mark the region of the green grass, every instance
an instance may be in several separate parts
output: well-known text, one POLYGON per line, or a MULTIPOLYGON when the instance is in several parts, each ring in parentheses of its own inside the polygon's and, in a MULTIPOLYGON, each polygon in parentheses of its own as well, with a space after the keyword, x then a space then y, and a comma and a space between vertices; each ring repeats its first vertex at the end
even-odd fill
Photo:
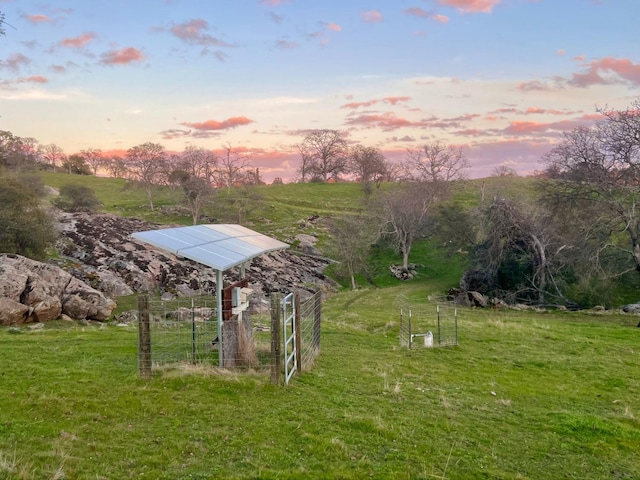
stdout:
POLYGON ((0 478, 160 478, 375 478, 628 479, 640 477, 640 367, 637 361, 638 335, 636 316, 465 310, 460 313, 460 347, 406 350, 398 346, 398 313, 393 305, 399 293, 410 298, 419 312, 434 312, 426 297, 439 288, 423 282, 397 287, 338 293, 325 303, 320 357, 314 369, 295 378, 289 387, 269 386, 267 373, 238 374, 197 368, 159 372, 148 382, 136 376, 136 333, 133 327, 76 326, 64 322, 49 324, 43 329, 0 329, 0 349, 2 356, 0 411, 0 478))

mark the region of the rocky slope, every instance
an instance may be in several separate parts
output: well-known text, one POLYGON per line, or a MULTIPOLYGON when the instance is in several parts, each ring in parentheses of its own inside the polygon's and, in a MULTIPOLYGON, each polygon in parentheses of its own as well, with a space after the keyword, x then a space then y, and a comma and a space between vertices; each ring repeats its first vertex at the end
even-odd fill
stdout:
MULTIPOLYGON (((139 220, 106 214, 68 213, 59 212, 57 216, 57 227, 61 235, 57 247, 63 258, 58 263, 67 271, 112 298, 144 291, 158 291, 166 297, 194 295, 213 292, 215 288, 215 270, 155 249, 130 238, 131 233, 163 227, 139 220)), ((247 270, 251 288, 267 296, 270 291, 288 292, 294 289, 310 291, 314 289, 332 289, 335 284, 322 273, 330 261, 316 256, 298 255, 285 250, 264 255, 253 260, 247 270)), ((238 271, 225 272, 225 282, 238 280, 238 271)))

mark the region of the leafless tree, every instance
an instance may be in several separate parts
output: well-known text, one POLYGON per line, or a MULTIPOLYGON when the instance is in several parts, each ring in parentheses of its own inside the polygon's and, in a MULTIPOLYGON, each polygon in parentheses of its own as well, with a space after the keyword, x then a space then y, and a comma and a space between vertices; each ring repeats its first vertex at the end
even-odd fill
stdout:
POLYGON ((216 182, 219 187, 227 187, 227 192, 229 192, 231 187, 240 182, 245 169, 251 164, 248 155, 241 154, 239 150, 234 150, 230 143, 226 145, 223 148, 223 153, 219 158, 218 166, 216 170, 216 182))
POLYGON ((128 164, 133 178, 137 180, 146 191, 150 209, 154 210, 153 199, 153 187, 161 183, 165 169, 166 159, 166 154, 165 149, 162 145, 149 142, 130 148, 127 153, 128 164))
POLYGON ((322 129, 311 131, 297 147, 301 154, 301 160, 305 168, 304 177, 308 173, 317 176, 326 182, 329 178, 338 176, 346 171, 348 152, 348 145, 342 133, 336 130, 322 129))
POLYGON ((378 233, 374 227, 375 223, 372 219, 364 215, 356 216, 343 216, 332 219, 329 229, 331 233, 331 246, 330 248, 332 256, 340 262, 337 269, 338 274, 344 272, 349 277, 351 287, 354 291, 357 287, 355 278, 356 274, 362 273, 366 274, 367 262, 371 246, 376 239, 378 233))
POLYGON ((380 219, 380 234, 389 240, 397 252, 402 255, 402 269, 408 269, 409 254, 415 241, 428 235, 434 219, 434 204, 443 197, 442 182, 417 182, 415 183, 401 184, 379 196, 377 204, 377 208, 380 219))
MULTIPOLYGON (((607 250, 625 251, 635 270, 640 274, 640 100, 636 100, 630 107, 624 110, 599 109, 604 119, 589 127, 580 127, 565 133, 562 141, 543 157, 547 174, 553 181, 545 183, 544 195, 547 206, 559 215, 571 211, 571 216, 564 216, 568 222, 572 222, 574 230, 593 239, 593 232, 598 230, 599 246, 592 242, 594 250, 590 252, 592 258, 603 259, 612 257, 604 254, 607 250), (626 246, 620 242, 620 234, 625 234, 628 240, 626 246)), ((597 267, 610 272, 603 264, 597 267)), ((630 269, 622 269, 617 273, 622 274, 630 269)))
POLYGON ((436 182, 444 181, 445 182, 465 178, 465 169, 469 168, 469 163, 466 157, 463 153, 461 147, 456 147, 439 142, 427 144, 413 150, 408 150, 408 158, 407 165, 417 179, 421 181, 436 182))
POLYGON ((191 145, 188 145, 179 156, 179 167, 188 173, 192 177, 201 178, 210 184, 213 184, 216 170, 218 166, 219 159, 215 153, 209 150, 191 145))
POLYGON ((387 163, 385 157, 374 147, 367 147, 360 145, 356 145, 350 149, 348 160, 348 168, 350 172, 356 175, 358 180, 361 184, 366 197, 370 196, 373 190, 373 183, 378 187, 384 179, 387 172, 387 163))
POLYGON ((205 178, 192 176, 188 176, 181 181, 181 186, 185 196, 185 201, 191 213, 192 217, 193 225, 197 224, 199 220, 202 207, 213 198, 215 191, 205 178))
POLYGON ((518 175, 517 171, 514 169, 505 165, 501 165, 494 168, 491 173, 491 176, 496 177, 517 177, 518 175))
POLYGON ((115 156, 108 157, 104 159, 105 165, 110 175, 115 178, 126 178, 128 171, 128 167, 126 161, 121 157, 117 155, 113 155, 115 156))
POLYGON ((51 167, 55 171, 56 167, 62 164, 66 156, 62 148, 52 143, 53 144, 43 145, 39 147, 41 156, 51 167))
POLYGON ((87 165, 89 165, 95 177, 97 175, 97 171, 103 163, 102 149, 89 148, 91 149, 81 150, 80 154, 84 159, 87 165))

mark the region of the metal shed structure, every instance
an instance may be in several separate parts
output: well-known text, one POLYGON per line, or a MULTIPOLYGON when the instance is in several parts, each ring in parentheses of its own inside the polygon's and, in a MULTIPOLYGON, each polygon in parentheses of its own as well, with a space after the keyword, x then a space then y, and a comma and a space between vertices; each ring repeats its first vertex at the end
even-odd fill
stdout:
MULTIPOLYGON (((216 309, 218 324, 218 338, 222 339, 223 309, 222 301, 223 279, 223 272, 237 266, 241 267, 241 278, 245 278, 245 265, 254 258, 269 252, 287 249, 289 245, 276 239, 267 236, 237 224, 209 224, 183 227, 171 228, 139 232, 132 234, 133 238, 140 241, 178 256, 192 260, 212 268, 216 271, 216 309)), ((219 353, 220 366, 223 366, 222 348, 219 353)))

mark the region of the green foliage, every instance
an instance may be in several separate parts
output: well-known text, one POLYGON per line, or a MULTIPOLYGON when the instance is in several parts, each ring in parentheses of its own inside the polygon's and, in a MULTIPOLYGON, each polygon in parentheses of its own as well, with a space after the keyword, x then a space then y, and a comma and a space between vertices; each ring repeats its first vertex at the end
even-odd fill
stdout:
POLYGON ((63 185, 60 189, 60 196, 53 202, 57 207, 65 211, 72 212, 80 211, 89 212, 95 212, 100 206, 100 202, 91 188, 85 185, 71 183, 63 185))
POLYGON ((47 249, 55 243, 55 235, 50 217, 41 206, 36 192, 28 185, 17 179, 5 176, 0 179, 0 253, 13 253, 37 259, 45 257, 47 249))

